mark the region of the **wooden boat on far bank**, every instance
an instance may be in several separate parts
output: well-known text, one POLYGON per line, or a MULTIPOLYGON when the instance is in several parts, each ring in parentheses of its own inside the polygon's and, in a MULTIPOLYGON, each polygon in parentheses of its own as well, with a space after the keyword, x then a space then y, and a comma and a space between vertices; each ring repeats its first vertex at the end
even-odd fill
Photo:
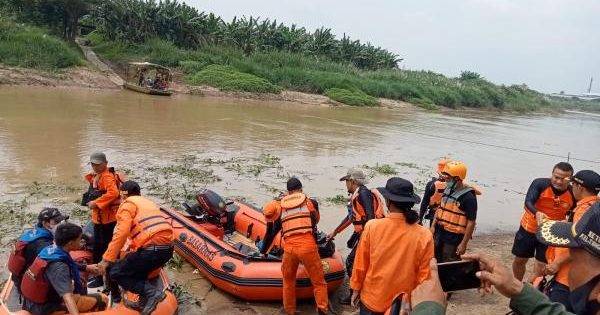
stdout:
POLYGON ((153 95, 168 96, 172 95, 174 91, 170 90, 165 90, 155 89, 148 87, 139 86, 135 84, 127 82, 122 85, 127 89, 135 91, 142 93, 153 95))
POLYGON ((152 95, 169 96, 173 94, 173 91, 169 89, 170 82, 172 81, 172 74, 169 68, 156 64, 145 62, 129 62, 126 73, 126 81, 123 85, 124 88, 138 92, 152 95))

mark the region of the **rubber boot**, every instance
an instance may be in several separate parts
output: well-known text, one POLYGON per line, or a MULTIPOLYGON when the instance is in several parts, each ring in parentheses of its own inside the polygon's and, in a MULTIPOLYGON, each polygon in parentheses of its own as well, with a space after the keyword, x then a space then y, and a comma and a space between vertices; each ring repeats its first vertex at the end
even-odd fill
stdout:
POLYGON ((158 286, 150 281, 146 281, 144 286, 144 290, 140 297, 140 301, 144 301, 146 303, 142 304, 140 302, 140 306, 143 305, 142 312, 141 310, 141 315, 150 315, 156 308, 159 303, 166 297, 166 293, 158 288, 158 286))
POLYGON ((341 297, 338 299, 339 303, 339 304, 344 305, 351 305, 351 299, 353 291, 350 288, 349 293, 346 297, 341 297))

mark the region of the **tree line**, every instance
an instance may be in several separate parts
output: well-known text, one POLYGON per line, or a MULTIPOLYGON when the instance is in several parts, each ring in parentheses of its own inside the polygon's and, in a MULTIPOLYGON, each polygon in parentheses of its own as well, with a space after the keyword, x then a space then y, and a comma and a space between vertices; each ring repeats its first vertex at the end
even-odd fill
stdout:
POLYGON ((142 43, 153 38, 159 38, 167 40, 182 48, 197 49, 212 45, 233 47, 248 55, 255 52, 280 51, 303 54, 311 57, 349 64, 365 70, 392 69, 396 68, 401 60, 397 54, 371 44, 352 39, 344 34, 341 38, 337 38, 329 28, 322 27, 312 32, 293 24, 288 26, 274 20, 251 17, 234 18, 230 23, 211 13, 206 13, 176 0, 0 0, 0 6, 16 17, 18 21, 44 26, 53 29, 68 41, 74 40, 81 25, 87 26, 109 40, 136 43, 142 43))

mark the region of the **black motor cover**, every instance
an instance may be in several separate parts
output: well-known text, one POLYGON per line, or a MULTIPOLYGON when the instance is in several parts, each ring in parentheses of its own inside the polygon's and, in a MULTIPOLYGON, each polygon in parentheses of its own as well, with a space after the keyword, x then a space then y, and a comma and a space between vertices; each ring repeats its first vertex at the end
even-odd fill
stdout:
POLYGON ((204 210, 211 216, 220 217, 224 215, 226 211, 226 203, 224 199, 214 191, 207 189, 202 189, 196 193, 196 199, 200 207, 204 210))
POLYGON ((318 231, 315 236, 317 245, 318 246, 319 254, 321 258, 326 258, 331 257, 334 255, 335 251, 335 245, 333 241, 332 240, 328 241, 326 240, 327 236, 324 232, 318 231))

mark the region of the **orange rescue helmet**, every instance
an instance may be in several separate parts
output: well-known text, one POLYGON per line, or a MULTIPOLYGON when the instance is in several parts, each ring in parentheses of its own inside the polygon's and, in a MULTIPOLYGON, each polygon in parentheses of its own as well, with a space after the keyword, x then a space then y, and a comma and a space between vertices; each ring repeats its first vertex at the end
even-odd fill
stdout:
POLYGON ((446 164, 446 165, 443 170, 443 173, 445 173, 453 177, 457 177, 463 180, 466 178, 467 172, 467 166, 463 163, 459 161, 451 161, 446 164))
POLYGON ((445 167, 451 160, 447 159, 443 159, 438 162, 436 172, 439 175, 441 175, 445 167))

